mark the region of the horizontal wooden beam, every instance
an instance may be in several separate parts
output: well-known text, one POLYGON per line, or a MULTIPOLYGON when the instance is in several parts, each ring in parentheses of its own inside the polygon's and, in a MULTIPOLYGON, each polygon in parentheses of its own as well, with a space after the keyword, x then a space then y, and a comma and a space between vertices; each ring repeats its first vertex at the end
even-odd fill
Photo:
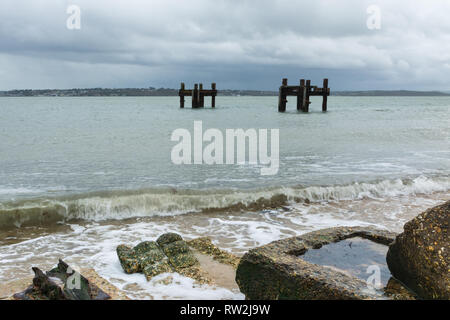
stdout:
POLYGON ((205 96, 216 96, 218 92, 217 90, 204 90, 200 91, 200 95, 201 94, 205 96))
MULTIPOLYGON (((206 96, 211 96, 219 94, 217 90, 198 90, 201 95, 206 96)), ((192 96, 192 91, 194 90, 179 90, 179 96, 192 96)))
MULTIPOLYGON (((281 91, 282 90, 284 95, 289 96, 297 96, 300 91, 301 91, 301 87, 299 86, 289 86, 287 87, 281 87, 281 91)), ((309 96, 323 96, 325 92, 323 88, 312 87, 309 91, 309 96)), ((330 95, 330 90, 328 87, 325 94, 330 95)))
POLYGON ((194 90, 179 90, 179 96, 192 96, 192 91, 194 90))

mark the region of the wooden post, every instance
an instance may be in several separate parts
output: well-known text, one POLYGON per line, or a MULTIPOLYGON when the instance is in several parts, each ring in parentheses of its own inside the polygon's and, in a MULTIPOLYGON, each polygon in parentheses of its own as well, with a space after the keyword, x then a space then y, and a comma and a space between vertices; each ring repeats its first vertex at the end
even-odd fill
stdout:
MULTIPOLYGON (((214 93, 213 92, 211 100, 212 108, 215 108, 215 100, 216 94, 214 93)), ((216 90, 216 83, 212 83, 211 86, 212 90, 216 90)))
POLYGON ((192 108, 198 108, 198 104, 199 104, 198 100, 199 96, 198 84, 195 84, 192 93, 192 108))
POLYGON ((304 93, 303 98, 304 96, 303 103, 303 111, 305 112, 309 112, 309 108, 310 100, 309 102, 310 96, 309 96, 311 85, 311 80, 306 80, 306 84, 304 89, 304 93))
POLYGON ((203 108, 204 106, 204 93, 202 92, 203 90, 203 85, 204 84, 200 83, 199 88, 199 107, 203 108))
POLYGON ((284 78, 282 81, 282 85, 279 90, 279 112, 285 112, 286 110, 286 104, 287 102, 285 88, 288 84, 288 79, 284 78))
POLYGON ((304 107, 303 103, 303 99, 305 87, 305 81, 306 80, 302 79, 300 81, 300 87, 297 94, 297 110, 299 111, 303 111, 304 107))
POLYGON ((328 87, 328 79, 324 79, 323 82, 323 100, 322 111, 325 112, 327 111, 327 105, 328 87))
POLYGON ((184 108, 185 99, 184 96, 185 84, 183 83, 181 83, 180 96, 180 108, 184 108))
POLYGON ((304 112, 309 112, 309 106, 311 103, 310 98, 313 96, 322 96, 323 100, 322 110, 325 112, 327 111, 327 99, 330 94, 330 90, 328 87, 328 79, 323 79, 323 88, 313 85, 311 85, 311 80, 307 80, 303 79, 300 80, 300 85, 288 85, 288 80, 283 78, 282 83, 279 89, 279 101, 278 108, 279 112, 285 112, 287 104, 287 97, 292 96, 297 97, 297 110, 304 112))

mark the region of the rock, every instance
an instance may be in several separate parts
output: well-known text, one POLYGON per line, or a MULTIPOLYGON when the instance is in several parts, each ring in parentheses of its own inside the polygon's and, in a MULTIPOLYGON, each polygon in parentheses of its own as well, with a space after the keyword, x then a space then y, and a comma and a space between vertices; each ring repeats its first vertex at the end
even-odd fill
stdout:
POLYGON ((91 292, 96 298, 97 301, 101 295, 97 292, 100 290, 107 294, 111 300, 131 300, 124 292, 99 275, 95 270, 90 268, 80 270, 80 272, 83 276, 87 278, 90 284, 91 288, 91 292))
POLYGON ((190 247, 194 249, 203 254, 208 255, 213 257, 213 259, 221 263, 229 265, 236 269, 239 263, 240 258, 226 251, 220 249, 214 245, 210 239, 206 237, 201 237, 203 238, 198 238, 188 241, 187 242, 190 247))
POLYGON ((301 236, 273 242, 267 245, 251 250, 242 257, 236 273, 236 281, 242 293, 246 295, 246 299, 257 300, 276 300, 281 299, 300 300, 322 299, 326 300, 341 299, 378 299, 382 298, 379 293, 371 293, 368 289, 367 282, 345 273, 337 271, 331 268, 310 263, 300 258, 308 250, 320 248, 324 245, 351 238, 358 237, 388 246, 394 240, 395 234, 387 231, 361 227, 338 227, 312 232, 301 236))
POLYGON ((388 297, 393 300, 416 300, 418 297, 412 292, 403 286, 399 281, 394 278, 390 278, 390 279, 385 289, 385 292, 388 297))
POLYGON ((177 241, 166 244, 163 248, 164 253, 166 254, 168 258, 170 263, 174 268, 176 270, 193 266, 199 263, 189 248, 187 244, 184 240, 177 241))
POLYGON ((96 285, 90 282, 83 276, 79 273, 71 269, 64 261, 60 260, 57 267, 46 273, 42 272, 39 268, 33 267, 32 269, 35 274, 32 285, 28 287, 25 291, 16 294, 12 297, 17 300, 106 300, 112 298, 96 285))
POLYGON ((143 272, 146 277, 148 281, 152 278, 160 274, 165 273, 169 273, 174 271, 167 258, 164 259, 164 260, 156 262, 153 264, 148 264, 143 270, 143 272))
POLYGON ((421 214, 414 219, 405 224, 403 233, 398 236, 390 246, 387 256, 387 262, 393 276, 412 290, 420 297, 426 299, 450 299, 450 274, 449 263, 450 241, 448 226, 450 218, 450 200, 446 203, 426 211, 421 214))
POLYGON ((168 244, 174 242, 183 240, 181 236, 175 233, 168 233, 161 235, 157 240, 158 246, 163 247, 168 244))
POLYGON ((180 235, 173 233, 167 233, 162 235, 154 242, 148 241, 142 242, 133 248, 127 246, 121 245, 117 247, 117 253, 122 266, 127 273, 143 272, 148 281, 160 274, 165 273, 176 272, 182 275, 193 279, 199 284, 215 284, 216 279, 223 285, 224 278, 233 279, 225 285, 235 289, 237 285, 234 283, 235 274, 235 270, 239 261, 239 258, 214 246, 209 238, 200 238, 187 241, 183 240, 180 235), (226 277, 221 273, 227 272, 226 277), (199 259, 203 261, 202 266, 199 259))
POLYGON ((133 248, 134 253, 137 258, 139 265, 139 269, 143 271, 145 270, 147 266, 157 264, 167 263, 167 258, 163 252, 158 246, 156 242, 142 242, 133 248))
POLYGON ((126 273, 131 274, 135 273, 143 271, 142 270, 139 261, 133 249, 130 247, 123 245, 119 245, 116 249, 117 254, 122 267, 126 273))
POLYGON ((178 272, 182 275, 189 278, 194 279, 197 283, 202 284, 206 284, 210 285, 214 284, 214 282, 211 278, 209 274, 198 265, 193 265, 193 266, 181 269, 180 268, 178 272))
POLYGON ((194 267, 198 265, 198 261, 186 242, 180 235, 173 233, 166 233, 159 237, 156 242, 148 241, 142 242, 133 248, 123 245, 117 246, 117 253, 122 266, 126 273, 134 273, 143 272, 148 280, 160 274, 168 272, 174 272, 187 273, 186 268, 194 267))
POLYGON ((144 241, 146 242, 142 242, 135 246, 133 249, 136 255, 140 255, 146 253, 154 251, 160 251, 160 249, 157 243, 153 241, 144 241))
POLYGON ((189 253, 191 251, 190 250, 187 244, 184 240, 180 240, 173 242, 169 243, 162 247, 163 252, 170 258, 171 256, 175 256, 181 254, 189 253))

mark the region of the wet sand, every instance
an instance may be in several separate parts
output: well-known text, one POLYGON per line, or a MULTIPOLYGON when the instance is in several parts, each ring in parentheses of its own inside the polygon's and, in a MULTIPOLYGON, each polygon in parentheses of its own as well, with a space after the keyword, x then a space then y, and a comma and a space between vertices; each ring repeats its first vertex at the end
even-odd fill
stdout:
POLYGON ((32 276, 31 266, 35 266, 48 271, 61 258, 78 268, 93 268, 104 278, 123 291, 133 299, 157 299, 165 297, 169 299, 187 297, 196 299, 205 295, 215 294, 219 298, 230 298, 230 292, 236 288, 230 268, 215 265, 215 261, 202 258, 206 267, 217 280, 217 287, 228 291, 220 291, 204 288, 194 288, 190 282, 177 277, 172 285, 165 286, 156 282, 147 283, 144 277, 126 275, 121 268, 115 252, 116 246, 123 243, 136 244, 145 240, 154 240, 164 232, 177 232, 187 240, 206 236, 211 238, 216 246, 239 256, 252 248, 277 240, 324 228, 338 226, 372 226, 384 228, 396 232, 401 232, 405 222, 427 209, 450 199, 450 194, 446 192, 427 195, 400 196, 388 199, 369 199, 316 203, 300 203, 277 209, 249 212, 196 213, 174 216, 113 220, 98 222, 75 221, 53 228, 26 228, 8 231, 8 237, 0 240, 0 269, 1 297, 17 289, 6 289, 21 287, 22 279, 26 283, 32 276))

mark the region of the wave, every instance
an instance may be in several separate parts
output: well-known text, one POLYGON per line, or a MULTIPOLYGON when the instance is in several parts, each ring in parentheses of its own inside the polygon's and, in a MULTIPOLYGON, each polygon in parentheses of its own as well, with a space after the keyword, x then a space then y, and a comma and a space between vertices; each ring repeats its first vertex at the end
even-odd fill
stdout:
POLYGON ((112 219, 117 220, 138 217, 161 216, 169 216, 190 213, 240 211, 255 211, 278 208, 297 202, 313 202, 354 200, 368 198, 386 198, 404 195, 425 194, 436 192, 445 192, 450 190, 450 177, 431 177, 420 176, 414 179, 405 179, 385 180, 368 183, 353 183, 348 185, 296 187, 277 187, 247 191, 239 190, 179 190, 174 188, 112 191, 83 194, 68 197, 24 200, 17 202, 6 203, 0 204, 0 229, 38 225, 46 225, 63 221, 78 220, 99 221, 112 219))

